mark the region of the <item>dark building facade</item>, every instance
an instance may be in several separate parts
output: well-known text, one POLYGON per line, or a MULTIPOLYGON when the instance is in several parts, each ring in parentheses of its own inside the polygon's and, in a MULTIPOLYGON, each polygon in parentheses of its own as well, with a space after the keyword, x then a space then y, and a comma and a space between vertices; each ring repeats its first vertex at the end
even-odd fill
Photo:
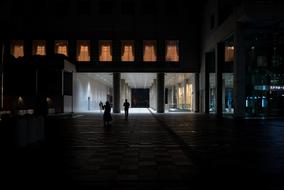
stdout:
POLYGON ((131 84, 131 80, 137 80, 141 74, 150 74, 140 80, 150 80, 150 83, 144 82, 144 88, 148 89, 150 107, 161 113, 172 107, 196 112, 221 114, 230 113, 238 117, 249 115, 283 115, 284 82, 283 69, 283 1, 240 1, 210 0, 188 4, 188 2, 180 0, 151 0, 121 0, 117 1, 105 0, 76 0, 70 1, 60 0, 58 1, 30 1, 20 2, 16 1, 2 2, 2 13, 1 20, 4 30, 1 42, 2 58, 2 81, 1 105, 3 110, 19 110, 38 109, 37 106, 45 107, 51 112, 79 112, 89 110, 97 106, 99 100, 108 100, 113 102, 113 112, 120 112, 124 98, 131 99, 131 89, 142 87, 131 84))

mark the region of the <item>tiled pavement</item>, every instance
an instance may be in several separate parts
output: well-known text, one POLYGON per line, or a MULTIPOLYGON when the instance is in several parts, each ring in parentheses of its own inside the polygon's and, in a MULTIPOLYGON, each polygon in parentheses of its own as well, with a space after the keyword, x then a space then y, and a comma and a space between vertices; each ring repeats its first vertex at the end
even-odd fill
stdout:
POLYGON ((108 128, 103 127, 101 114, 76 115, 72 118, 64 117, 50 118, 47 123, 47 136, 48 142, 42 146, 25 149, 7 151, 4 157, 8 159, 4 161, 5 180, 11 186, 20 184, 24 187, 39 189, 45 188, 98 189, 201 189, 209 188, 234 189, 258 188, 273 189, 284 189, 281 181, 284 170, 284 120, 251 120, 239 121, 228 119, 217 119, 212 116, 193 114, 177 113, 175 114, 131 114, 129 120, 125 121, 122 114, 114 114, 112 126, 108 128))

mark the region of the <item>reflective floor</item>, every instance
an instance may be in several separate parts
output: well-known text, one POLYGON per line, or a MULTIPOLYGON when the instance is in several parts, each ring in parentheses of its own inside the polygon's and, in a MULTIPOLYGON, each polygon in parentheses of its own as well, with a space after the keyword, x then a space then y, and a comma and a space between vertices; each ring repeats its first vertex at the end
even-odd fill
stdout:
MULTIPOLYGON (((132 114, 132 113, 135 114, 140 113, 145 114, 149 113, 148 114, 152 112, 155 113, 156 111, 150 108, 129 108, 129 113, 132 114)), ((83 114, 98 113, 103 113, 103 109, 102 111, 100 110, 92 110, 88 112, 84 112, 83 114)), ((121 113, 124 113, 124 110, 121 110, 121 113)))
POLYGON ((113 114, 113 121, 110 127, 103 127, 102 114, 82 114, 70 116, 62 116, 49 118, 46 125, 47 140, 45 144, 23 149, 7 149, 2 156, 1 174, 3 182, 7 182, 11 188, 20 183, 22 187, 37 189, 45 188, 92 189, 206 189, 210 188, 227 189, 253 189, 257 188, 272 189, 283 189, 282 177, 284 173, 284 120, 280 119, 274 120, 251 120, 239 121, 228 119, 217 119, 210 115, 187 114, 183 113, 173 114, 135 114, 133 109, 128 121, 124 120, 124 114, 113 114))

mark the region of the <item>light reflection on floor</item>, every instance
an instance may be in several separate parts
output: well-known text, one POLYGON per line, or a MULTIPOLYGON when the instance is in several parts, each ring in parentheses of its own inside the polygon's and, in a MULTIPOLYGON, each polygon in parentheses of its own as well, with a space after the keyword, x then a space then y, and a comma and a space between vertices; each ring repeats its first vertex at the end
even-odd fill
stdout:
MULTIPOLYGON (((152 114, 153 113, 156 113, 156 111, 150 108, 130 108, 129 110, 129 114, 133 113, 137 114, 141 114, 150 113, 149 109, 151 109, 152 114)), ((84 112, 87 113, 103 113, 103 109, 102 111, 98 110, 91 110, 88 112, 84 112)), ((120 110, 122 111, 120 112, 124 114, 124 110, 120 110)))

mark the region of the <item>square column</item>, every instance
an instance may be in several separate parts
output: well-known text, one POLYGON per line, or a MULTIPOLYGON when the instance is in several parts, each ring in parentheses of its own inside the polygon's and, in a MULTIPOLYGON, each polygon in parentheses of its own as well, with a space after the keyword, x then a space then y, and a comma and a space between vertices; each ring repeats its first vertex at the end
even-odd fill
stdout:
POLYGON ((204 76, 205 74, 204 81, 204 101, 203 99, 204 103, 204 113, 209 114, 209 90, 210 86, 209 79, 210 81, 209 77, 209 73, 210 57, 210 53, 206 53, 205 56, 205 67, 204 76))
POLYGON ((157 89, 156 91, 157 87, 157 84, 156 86, 157 82, 157 79, 155 79, 154 78, 153 83, 150 89, 150 108, 155 109, 153 110, 157 110, 157 93, 156 95, 157 89))
POLYGON ((197 112, 195 113, 199 112, 199 87, 200 89, 199 84, 199 73, 195 73, 195 79, 194 77, 195 87, 194 91, 195 101, 195 105, 194 112, 197 112))
POLYGON ((235 33, 234 37, 235 37, 234 41, 235 45, 235 52, 234 73, 234 116, 237 118, 241 118, 245 117, 245 109, 246 95, 245 91, 246 85, 246 50, 244 40, 244 27, 241 23, 237 23, 236 26, 235 33))
POLYGON ((216 75, 215 79, 216 87, 216 112, 217 116, 221 116, 223 111, 222 108, 222 90, 223 86, 222 77, 223 68, 222 68, 224 64, 224 50, 225 48, 224 43, 221 42, 217 44, 215 51, 215 71, 216 75))
POLYGON ((116 72, 114 73, 113 74, 113 113, 120 113, 120 90, 121 74, 116 72))
POLYGON ((165 94, 164 89, 165 77, 164 73, 160 72, 161 73, 157 73, 157 113, 164 113, 165 109, 165 94))
POLYGON ((126 88, 125 79, 121 79, 121 83, 120 92, 121 102, 120 100, 121 104, 121 105, 123 109, 123 104, 125 100, 126 98, 127 100, 126 92, 126 88))

